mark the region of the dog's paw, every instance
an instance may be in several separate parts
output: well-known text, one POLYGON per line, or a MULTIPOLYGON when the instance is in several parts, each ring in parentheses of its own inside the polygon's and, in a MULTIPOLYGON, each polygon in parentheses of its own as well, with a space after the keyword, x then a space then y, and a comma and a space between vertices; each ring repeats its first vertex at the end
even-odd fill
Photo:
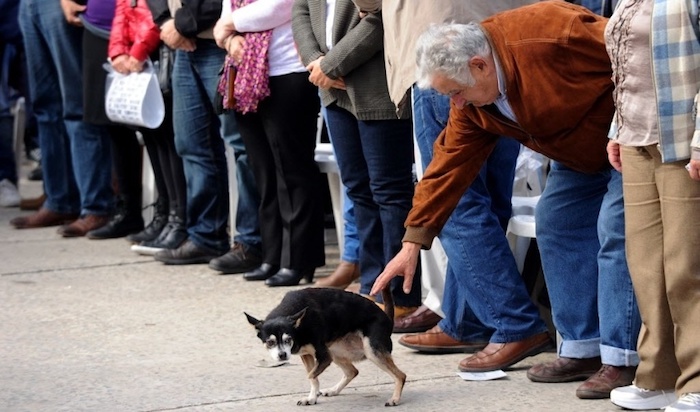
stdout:
POLYGON ((308 398, 303 398, 298 401, 297 404, 298 406, 302 406, 313 405, 317 403, 317 399, 315 398, 310 398, 306 397, 308 398))
POLYGON ((385 407, 397 406, 399 403, 399 399, 390 398, 385 404, 385 407))
POLYGON ((330 388, 326 389, 321 389, 321 395, 326 396, 334 396, 338 395, 339 392, 334 388, 330 388))

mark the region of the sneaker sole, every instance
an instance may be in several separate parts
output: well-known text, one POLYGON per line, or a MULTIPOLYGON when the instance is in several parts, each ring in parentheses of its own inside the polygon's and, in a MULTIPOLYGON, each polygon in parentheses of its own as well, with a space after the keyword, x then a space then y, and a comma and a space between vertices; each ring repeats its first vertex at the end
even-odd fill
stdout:
POLYGON ((669 403, 667 399, 662 399, 652 400, 648 399, 637 401, 613 399, 615 397, 611 395, 610 400, 613 404, 622 408, 633 410, 656 410, 663 409, 670 405, 672 402, 669 403))

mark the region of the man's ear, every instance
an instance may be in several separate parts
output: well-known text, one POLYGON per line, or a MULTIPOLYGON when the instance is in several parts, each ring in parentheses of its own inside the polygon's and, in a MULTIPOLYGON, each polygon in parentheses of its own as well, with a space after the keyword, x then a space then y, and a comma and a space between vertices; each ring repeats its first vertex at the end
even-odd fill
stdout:
POLYGON ((262 326, 263 322, 253 317, 245 312, 244 311, 245 316, 246 316, 249 323, 257 329, 260 329, 262 326))
POLYGON ((469 65, 470 69, 479 71, 483 71, 487 69, 488 64, 487 60, 480 56, 473 56, 469 61, 469 65))
POLYGON ((298 328, 301 322, 301 321, 305 315, 308 308, 309 307, 305 307, 305 308, 293 315, 289 317, 294 323, 294 328, 298 328))

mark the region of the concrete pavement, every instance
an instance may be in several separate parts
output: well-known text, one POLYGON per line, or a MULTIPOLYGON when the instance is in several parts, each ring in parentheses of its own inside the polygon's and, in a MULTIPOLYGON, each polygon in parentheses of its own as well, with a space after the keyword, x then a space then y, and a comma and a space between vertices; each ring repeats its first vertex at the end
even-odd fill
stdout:
MULTIPOLYGON (((277 411, 300 410, 295 401, 305 396, 309 388, 300 359, 296 356, 288 365, 272 368, 264 367, 268 356, 243 316, 243 310, 261 318, 292 288, 269 288, 260 283, 244 281, 240 275, 220 276, 205 265, 167 266, 131 252, 125 240, 65 239, 56 234, 56 228, 15 230, 7 222, 24 211, 0 208, 0 411, 277 411)), ((482 382, 463 381, 456 375, 458 363, 465 355, 424 355, 395 344, 395 363, 409 376, 398 411, 618 411, 608 400, 581 401, 573 394, 578 384, 533 384, 524 373, 531 364, 555 358, 554 353, 545 353, 519 363, 504 379, 482 382)), ((358 364, 360 374, 338 398, 320 398, 317 405, 308 407, 315 411, 386 410, 383 404, 392 392, 391 378, 368 361, 358 364)), ((328 265, 317 272, 326 276, 338 261, 337 246, 328 242, 328 265)), ((340 378, 340 370, 333 365, 321 377, 322 388, 333 385, 340 378)), ((40 194, 41 183, 21 181, 21 193, 28 197, 40 194)))

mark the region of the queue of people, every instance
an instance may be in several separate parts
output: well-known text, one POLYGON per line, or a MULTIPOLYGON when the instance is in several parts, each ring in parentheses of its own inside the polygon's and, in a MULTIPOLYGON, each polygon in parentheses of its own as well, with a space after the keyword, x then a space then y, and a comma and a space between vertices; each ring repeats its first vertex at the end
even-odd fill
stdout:
POLYGON ((321 179, 314 160, 317 114, 322 112, 350 203, 353 251, 323 286, 343 288, 359 277, 359 293, 373 300, 388 286, 397 305, 394 332, 414 332, 400 337, 399 344, 426 353, 470 353, 456 366, 465 373, 506 369, 555 345, 526 287, 506 239, 516 157, 522 145, 551 158, 546 185, 536 208, 537 240, 555 328, 561 337, 556 360, 531 367, 526 376, 537 384, 583 381, 575 393, 580 399, 607 399, 628 410, 700 411, 700 361, 695 329, 700 282, 697 278, 700 211, 700 134, 696 133, 700 45, 698 0, 587 0, 580 5, 560 0, 467 2, 455 0, 428 2, 365 0, 172 0, 52 1, 40 8, 35 0, 21 0, 19 18, 29 65, 29 98, 37 117, 46 200, 37 212, 11 220, 16 229, 57 226, 62 237, 127 238, 135 251, 170 265, 205 264, 221 274, 237 274, 272 287, 312 284, 316 268, 325 265, 321 179), (102 62, 108 59, 118 73, 140 72, 147 58, 158 59, 164 47, 174 55, 168 89, 166 122, 156 131, 130 128, 104 119, 102 62), (160 197, 154 220, 145 226, 135 202, 141 190, 137 130, 146 143, 160 197), (237 216, 230 220, 225 144, 235 152, 238 200, 237 216), (445 254, 446 265, 421 270, 420 255, 445 254), (417 185, 413 181, 414 145, 422 167, 417 185), (222 113, 215 106, 223 85, 229 90, 222 113), (220 80, 221 66, 237 75, 220 80), (83 78, 76 89, 68 79, 83 78))

